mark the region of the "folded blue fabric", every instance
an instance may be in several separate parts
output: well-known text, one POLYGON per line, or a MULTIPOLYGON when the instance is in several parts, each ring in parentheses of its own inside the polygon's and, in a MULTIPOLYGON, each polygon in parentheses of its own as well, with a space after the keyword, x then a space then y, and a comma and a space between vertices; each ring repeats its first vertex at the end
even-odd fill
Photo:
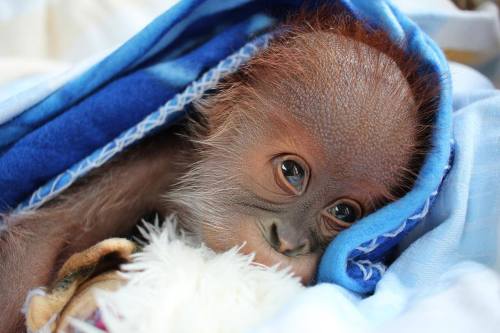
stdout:
MULTIPOLYGON (((33 209, 54 197, 81 176, 104 163, 127 147, 162 127, 167 127, 183 116, 187 105, 202 96, 205 91, 214 87, 221 77, 236 70, 260 49, 266 46, 269 37, 265 32, 278 20, 289 13, 305 6, 315 7, 324 3, 335 3, 335 8, 368 24, 386 30, 394 40, 406 39, 409 54, 418 54, 423 61, 422 71, 435 71, 445 78, 448 69, 445 59, 436 45, 388 1, 344 0, 340 1, 256 0, 187 0, 181 2, 159 17, 141 32, 117 50, 82 74, 73 78, 47 97, 39 99, 37 103, 16 113, 16 117, 0 125, 0 209, 6 211, 15 207, 19 210, 33 209)), ((433 135, 433 149, 426 159, 418 180, 411 192, 399 200, 364 218, 338 236, 328 247, 319 266, 318 281, 338 283, 356 292, 370 293, 385 270, 384 260, 388 250, 426 214, 445 174, 450 158, 451 104, 449 84, 444 79, 440 84, 439 109, 433 135)), ((15 104, 3 104, 0 108, 15 109, 15 104)))

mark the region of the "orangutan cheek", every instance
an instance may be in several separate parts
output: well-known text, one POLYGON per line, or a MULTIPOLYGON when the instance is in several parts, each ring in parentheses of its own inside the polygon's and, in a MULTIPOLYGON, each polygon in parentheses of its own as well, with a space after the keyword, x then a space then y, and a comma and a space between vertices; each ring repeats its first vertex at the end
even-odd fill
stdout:
POLYGON ((205 244, 207 246, 217 252, 221 252, 226 251, 236 246, 241 246, 250 242, 253 244, 258 243, 265 242, 258 228, 254 217, 241 214, 235 214, 227 217, 221 224, 225 226, 222 228, 213 227, 209 224, 202 224, 201 230, 202 240, 205 244))

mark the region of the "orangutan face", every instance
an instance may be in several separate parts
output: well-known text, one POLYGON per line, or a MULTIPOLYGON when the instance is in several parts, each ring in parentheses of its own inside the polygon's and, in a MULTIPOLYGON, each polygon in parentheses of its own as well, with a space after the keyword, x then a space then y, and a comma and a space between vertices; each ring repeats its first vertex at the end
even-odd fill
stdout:
POLYGON ((293 272, 307 282, 313 279, 319 258, 326 245, 340 232, 368 214, 396 197, 394 193, 405 183, 408 189, 412 184, 407 175, 416 146, 419 121, 411 87, 398 66, 389 56, 366 44, 341 35, 322 30, 295 34, 284 42, 273 45, 248 64, 244 71, 245 80, 235 81, 198 108, 207 118, 207 131, 197 137, 200 158, 168 198, 189 208, 179 210, 182 223, 192 230, 199 231, 203 240, 208 246, 221 251, 243 243, 242 253, 255 253, 255 261, 267 265, 291 266, 293 272))

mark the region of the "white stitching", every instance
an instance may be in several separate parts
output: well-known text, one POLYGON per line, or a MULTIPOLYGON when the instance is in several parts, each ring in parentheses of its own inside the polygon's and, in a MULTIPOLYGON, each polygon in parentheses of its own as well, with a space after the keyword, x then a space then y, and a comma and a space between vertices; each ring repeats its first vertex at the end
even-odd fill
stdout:
MULTIPOLYGON (((412 220, 413 221, 423 219, 428 214, 432 201, 438 193, 438 190, 434 190, 430 195, 425 202, 419 213, 413 215, 407 219, 394 231, 385 233, 371 240, 369 244, 365 246, 359 246, 354 249, 366 254, 367 254, 373 251, 377 248, 388 238, 395 238, 406 229, 408 221, 412 220)), ((363 280, 366 281, 372 277, 372 268, 379 270, 381 276, 385 273, 386 267, 381 263, 373 263, 368 259, 363 259, 357 260, 353 258, 349 258, 348 261, 360 268, 363 274, 363 280), (362 265, 365 269, 361 269, 362 265)), ((447 170, 451 169, 451 156, 450 161, 445 168, 444 178, 447 170)), ((453 148, 454 141, 452 141, 451 143, 453 148)))
POLYGON ((375 263, 372 262, 368 259, 359 260, 349 259, 348 261, 353 265, 354 265, 359 268, 363 276, 363 278, 362 276, 363 281, 367 281, 374 277, 374 270, 375 270, 379 271, 379 275, 381 276, 385 273, 386 269, 386 267, 383 263, 379 262, 375 263))

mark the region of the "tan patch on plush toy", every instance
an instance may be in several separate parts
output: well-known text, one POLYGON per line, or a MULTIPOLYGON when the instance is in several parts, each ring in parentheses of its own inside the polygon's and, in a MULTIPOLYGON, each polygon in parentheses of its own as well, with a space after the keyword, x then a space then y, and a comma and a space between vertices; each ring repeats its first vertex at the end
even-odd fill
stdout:
POLYGON ((94 286, 108 290, 115 290, 123 283, 123 279, 118 276, 115 271, 120 263, 130 260, 130 255, 137 250, 137 245, 129 240, 117 238, 113 238, 101 242, 82 252, 75 254, 68 259, 58 273, 55 283, 46 290, 38 290, 27 299, 26 322, 29 331, 38 331, 44 328, 50 332, 58 330, 58 326, 62 328, 67 327, 67 321, 68 315, 83 319, 95 309, 95 303, 91 291, 94 286))

